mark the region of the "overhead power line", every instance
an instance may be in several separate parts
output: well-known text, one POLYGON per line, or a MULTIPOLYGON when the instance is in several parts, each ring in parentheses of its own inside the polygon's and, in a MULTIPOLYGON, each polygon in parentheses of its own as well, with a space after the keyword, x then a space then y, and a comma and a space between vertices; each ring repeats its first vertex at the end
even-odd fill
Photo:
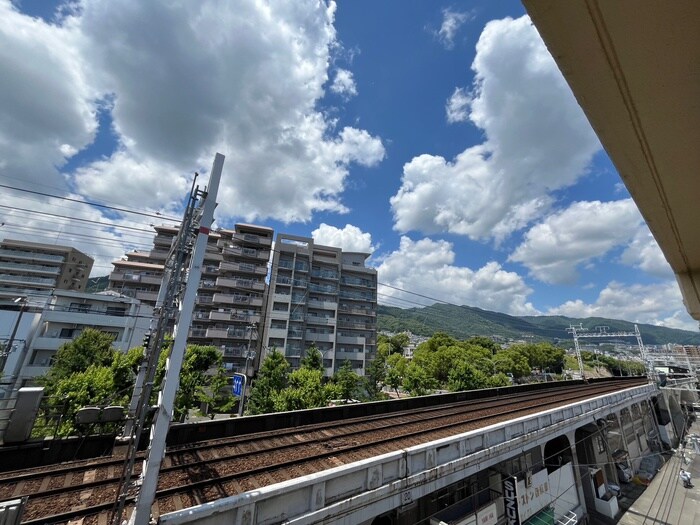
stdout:
POLYGON ((179 219, 175 218, 167 217, 157 212, 154 214, 113 206, 67 197, 31 190, 8 185, 0 184, 0 188, 4 188, 28 193, 36 195, 58 199, 92 206, 127 213, 148 217, 179 222, 179 219))

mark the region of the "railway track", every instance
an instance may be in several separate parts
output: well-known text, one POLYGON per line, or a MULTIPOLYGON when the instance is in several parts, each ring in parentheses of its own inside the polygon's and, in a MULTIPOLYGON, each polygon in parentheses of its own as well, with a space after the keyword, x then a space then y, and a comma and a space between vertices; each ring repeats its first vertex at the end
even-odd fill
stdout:
MULTIPOLYGON (((438 439, 513 418, 644 383, 625 381, 590 385, 580 385, 437 406, 419 411, 407 411, 201 442, 168 449, 161 471, 153 514, 157 515, 243 492, 403 448, 438 439)), ((29 500, 24 515, 24 524, 66 523, 83 518, 83 525, 109 523, 109 514, 117 494, 121 460, 110 458, 101 460, 58 465, 47 468, 10 472, 0 475, 0 500, 28 496, 29 500)))

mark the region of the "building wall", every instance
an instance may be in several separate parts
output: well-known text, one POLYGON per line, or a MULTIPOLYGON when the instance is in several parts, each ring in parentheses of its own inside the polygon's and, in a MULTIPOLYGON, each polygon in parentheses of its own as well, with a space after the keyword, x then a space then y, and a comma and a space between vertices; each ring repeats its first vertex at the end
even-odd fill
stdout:
MULTIPOLYGON (((264 227, 237 223, 234 230, 221 229, 209 235, 188 343, 215 346, 222 351, 225 368, 231 372, 241 372, 248 366, 248 373, 252 372, 263 314, 269 258, 274 230, 264 227)), ((154 307, 160 286, 168 253, 175 240, 178 231, 177 227, 157 226, 152 250, 148 252, 131 252, 126 255, 126 260, 113 261, 114 270, 110 275, 109 289, 138 299, 154 307)))
POLYGON ((322 352, 326 376, 331 376, 347 359, 358 374, 364 374, 368 361, 373 358, 376 346, 376 270, 365 267, 366 254, 344 253, 338 248, 315 244, 312 238, 277 234, 271 274, 264 345, 268 351, 273 347, 283 352, 293 368, 297 368, 307 349, 313 344, 322 352))
POLYGON ((0 303, 10 301, 17 297, 26 297, 30 306, 44 304, 53 289, 84 291, 94 262, 91 257, 71 247, 6 239, 0 243, 0 303))

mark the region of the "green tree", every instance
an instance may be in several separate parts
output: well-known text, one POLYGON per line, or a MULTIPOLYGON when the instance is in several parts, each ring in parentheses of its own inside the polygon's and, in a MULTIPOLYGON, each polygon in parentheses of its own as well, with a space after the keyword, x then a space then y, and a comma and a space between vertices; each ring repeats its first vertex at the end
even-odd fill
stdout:
POLYGON ((334 398, 338 391, 337 386, 331 383, 323 384, 323 373, 319 370, 307 368, 301 368, 290 373, 288 377, 287 387, 281 390, 276 391, 272 394, 273 404, 275 411, 287 411, 304 409, 327 406, 330 400, 334 398))
POLYGON ((387 373, 388 368, 387 359, 390 354, 390 345, 379 345, 374 359, 368 364, 364 378, 364 384, 367 396, 371 400, 379 400, 387 398, 386 394, 382 392, 383 387, 386 383, 387 373))
POLYGON ((454 364, 453 368, 449 371, 448 390, 455 392, 460 391, 481 389, 489 386, 489 376, 465 360, 460 360, 454 364))
POLYGON ((334 375, 332 379, 333 382, 337 387, 339 398, 346 400, 356 399, 358 396, 359 387, 361 383, 360 377, 353 371, 352 366, 349 360, 345 360, 342 366, 334 375))
POLYGON ((286 360, 283 354, 275 348, 273 348, 261 365, 257 378, 253 382, 246 412, 252 415, 270 413, 275 411, 274 400, 276 393, 284 389, 287 385, 290 365, 286 360))
POLYGON ((406 366, 403 379, 403 388, 412 396, 420 396, 430 394, 437 386, 436 381, 428 375, 423 368, 412 361, 406 366))
POLYGON ((302 368, 306 368, 310 370, 319 370, 322 374, 324 370, 323 356, 320 350, 312 343, 310 347, 307 350, 305 356, 301 360, 300 365, 302 368))
POLYGON ((398 388, 402 386, 408 362, 406 358, 399 354, 390 354, 386 360, 386 373, 385 377, 386 385, 393 389, 399 396, 398 388))
POLYGON ((466 340, 465 343, 474 345, 479 346, 490 351, 493 356, 501 350, 501 346, 488 337, 482 336, 475 336, 466 340))
POLYGON ((86 328, 73 340, 61 346, 57 352, 53 365, 42 381, 45 387, 51 383, 70 376, 77 372, 85 372, 91 365, 102 366, 109 366, 112 362, 115 351, 112 347, 114 337, 96 329, 86 328))
POLYGON ((517 349, 512 347, 498 353, 493 359, 497 372, 508 373, 512 374, 514 378, 519 378, 531 375, 531 369, 529 363, 525 354, 517 349))

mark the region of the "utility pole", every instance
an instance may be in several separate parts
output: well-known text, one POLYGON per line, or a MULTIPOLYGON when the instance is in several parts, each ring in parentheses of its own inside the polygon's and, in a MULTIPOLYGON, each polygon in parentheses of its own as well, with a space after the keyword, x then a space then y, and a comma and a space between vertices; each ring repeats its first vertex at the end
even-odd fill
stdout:
POLYGON ((167 361, 163 387, 159 394, 158 405, 155 421, 151 428, 150 444, 147 453, 142 473, 142 482, 134 509, 129 520, 129 525, 147 525, 150 521, 151 508, 154 501, 161 463, 165 453, 166 439, 173 412, 175 397, 179 384, 179 378, 196 296, 202 272, 202 266, 214 213, 218 188, 225 157, 217 152, 210 176, 208 191, 204 194, 204 198, 189 267, 186 278, 187 284, 182 298, 179 303, 179 315, 175 326, 173 347, 167 361))

